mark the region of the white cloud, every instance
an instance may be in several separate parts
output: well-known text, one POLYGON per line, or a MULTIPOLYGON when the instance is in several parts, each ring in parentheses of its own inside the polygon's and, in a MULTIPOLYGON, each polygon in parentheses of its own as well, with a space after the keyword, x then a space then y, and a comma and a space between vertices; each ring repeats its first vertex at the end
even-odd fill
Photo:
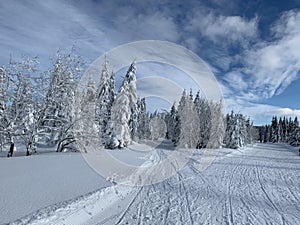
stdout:
POLYGON ((233 97, 231 98, 226 98, 225 103, 226 109, 228 113, 232 110, 237 113, 242 113, 247 116, 249 116, 256 126, 257 125, 262 125, 268 123, 274 115, 284 117, 299 117, 300 115, 300 109, 298 109, 284 108, 271 105, 263 104, 251 103, 247 101, 240 99, 236 99, 233 97))
POLYGON ((271 98, 272 96, 281 94, 294 80, 299 79, 300 63, 300 11, 289 11, 283 15, 279 21, 274 25, 272 29, 274 33, 275 40, 271 42, 261 42, 256 45, 245 52, 243 59, 244 66, 241 70, 241 73, 248 74, 248 76, 244 78, 244 81, 249 83, 251 88, 244 91, 244 96, 247 97, 249 92, 256 96, 256 100, 271 98))
POLYGON ((228 88, 234 88, 232 89, 237 90, 241 91, 245 90, 249 88, 249 84, 244 80, 239 71, 232 71, 226 74, 225 74, 223 78, 227 83, 228 88))
POLYGON ((68 48, 75 44, 79 49, 79 54, 85 56, 89 60, 93 60, 111 48, 127 42, 145 39, 157 39, 173 41, 177 41, 180 35, 172 18, 158 11, 143 13, 132 5, 109 1, 100 2, 88 1, 74 1, 66 0, 40 1, 36 0, 28 1, 20 1, 14 0, 6 1, 0 1, 0 21, 1 35, 0 40, 1 50, 0 63, 7 63, 10 53, 17 57, 23 53, 34 55, 38 54, 40 57, 49 60, 49 56, 53 56, 59 48, 68 48))
POLYGON ((291 117, 297 117, 295 116, 299 117, 300 115, 300 109, 296 109, 284 108, 278 108, 274 110, 274 115, 279 115, 291 117))
POLYGON ((190 24, 188 30, 193 32, 198 31, 201 35, 218 44, 222 44, 223 43, 227 45, 229 43, 237 42, 243 45, 247 45, 250 40, 256 37, 257 33, 257 18, 255 18, 248 20, 239 16, 218 16, 212 13, 205 15, 201 14, 197 16, 195 16, 190 20, 190 24))

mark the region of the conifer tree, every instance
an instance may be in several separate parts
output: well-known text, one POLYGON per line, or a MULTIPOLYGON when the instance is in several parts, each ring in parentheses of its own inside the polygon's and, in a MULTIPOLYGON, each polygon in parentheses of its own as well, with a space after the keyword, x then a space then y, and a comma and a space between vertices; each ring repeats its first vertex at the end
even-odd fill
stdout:
POLYGON ((190 92, 189 96, 185 96, 185 90, 180 101, 180 106, 178 112, 178 113, 180 120, 180 131, 179 142, 179 146, 189 148, 196 148, 198 142, 199 126, 199 116, 195 108, 193 101, 192 93, 190 92))
POLYGON ((7 137, 6 131, 7 123, 7 114, 6 116, 7 110, 6 104, 7 102, 7 97, 8 79, 8 75, 5 67, 3 66, 4 67, 0 67, 0 148, 2 151, 2 148, 6 141, 7 137))
POLYGON ((222 144, 224 138, 225 130, 224 118, 222 110, 222 101, 214 103, 212 102, 210 103, 211 117, 211 125, 210 136, 209 140, 207 144, 207 148, 219 148, 222 144))
POLYGON ((115 96, 115 76, 114 72, 111 72, 111 75, 109 75, 108 64, 106 60, 103 66, 99 85, 97 89, 96 95, 95 112, 95 118, 99 135, 100 138, 104 140, 106 132, 108 122, 110 119, 111 111, 115 96))
POLYGON ((137 105, 136 82, 136 72, 135 61, 130 66, 128 70, 114 102, 111 111, 111 117, 107 127, 106 134, 106 148, 126 147, 131 143, 133 134, 136 135, 136 129, 138 125, 136 118, 138 114, 137 111, 137 105))
POLYGON ((141 139, 146 139, 150 137, 149 122, 149 120, 146 107, 146 102, 145 98, 141 98, 143 99, 138 99, 137 105, 138 107, 138 113, 139 111, 138 118, 138 130, 137 128, 138 135, 138 139, 143 140, 141 139))

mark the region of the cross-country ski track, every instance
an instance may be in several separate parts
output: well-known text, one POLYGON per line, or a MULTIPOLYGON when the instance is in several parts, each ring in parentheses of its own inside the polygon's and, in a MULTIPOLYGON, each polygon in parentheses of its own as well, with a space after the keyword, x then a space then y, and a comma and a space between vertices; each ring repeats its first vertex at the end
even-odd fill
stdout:
MULTIPOLYGON (((66 205, 56 206, 55 210, 50 207, 16 221, 16 223, 47 224, 150 224, 213 224, 226 224, 230 225, 243 224, 252 224, 256 225, 269 224, 295 225, 300 224, 300 158, 297 154, 296 149, 284 144, 255 144, 254 146, 233 150, 221 150, 215 161, 205 170, 201 172, 198 170, 202 150, 197 150, 187 165, 174 176, 159 183, 140 187, 128 187, 120 185, 116 185, 105 190, 100 190, 78 199, 66 205), (62 213, 68 209, 68 213, 62 213)), ((155 150, 160 160, 164 159, 172 149, 165 150, 166 142, 155 150)))

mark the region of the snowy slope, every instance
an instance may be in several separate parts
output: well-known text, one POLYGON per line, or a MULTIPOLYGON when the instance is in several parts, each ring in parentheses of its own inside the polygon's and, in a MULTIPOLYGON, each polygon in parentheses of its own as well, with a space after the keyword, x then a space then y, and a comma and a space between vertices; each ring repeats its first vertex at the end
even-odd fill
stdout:
POLYGON ((0 158, 0 224, 11 221, 26 215, 46 206, 70 199, 83 194, 111 185, 111 184, 94 172, 86 163, 79 153, 56 153, 52 149, 52 153, 48 153, 26 157, 0 158))
MULTIPOLYGON (((185 169, 179 171, 176 176, 161 183, 140 188, 132 203, 119 216, 108 221, 102 221, 100 217, 91 219, 89 224, 292 224, 300 224, 300 182, 299 178, 300 158, 295 150, 291 150, 288 146, 277 144, 258 144, 252 148, 245 148, 220 158, 204 172, 199 172, 197 168, 199 154, 195 156, 185 169)), ((161 156, 165 155, 164 151, 159 151, 161 156)))
MULTIPOLYGON (((300 181, 299 177, 300 163, 300 158, 295 150, 286 145, 278 144, 256 144, 255 146, 236 150, 222 149, 221 153, 215 162, 203 172, 198 171, 199 160, 201 156, 201 149, 197 152, 185 168, 172 177, 160 183, 148 186, 134 188, 118 185, 101 190, 63 204, 37 212, 19 220, 16 224, 25 223, 29 221, 33 224, 299 224, 300 218, 300 181)), ((159 149, 155 152, 163 159, 170 150, 159 149)))

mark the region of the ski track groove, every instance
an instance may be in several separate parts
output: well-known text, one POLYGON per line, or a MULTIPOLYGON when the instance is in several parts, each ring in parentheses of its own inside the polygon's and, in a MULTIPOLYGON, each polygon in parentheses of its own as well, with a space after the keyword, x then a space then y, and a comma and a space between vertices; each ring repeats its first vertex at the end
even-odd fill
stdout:
MULTIPOLYGON (((185 205, 188 213, 188 218, 190 222, 189 224, 194 224, 191 211, 190 207, 190 203, 188 199, 188 191, 186 189, 182 180, 182 176, 183 177, 180 172, 177 172, 178 180, 179 184, 180 196, 182 196, 183 195, 185 200, 185 204, 182 204, 180 205, 183 207, 185 205)), ((171 164, 174 168, 175 169, 174 165, 173 164, 172 162, 171 164)))
POLYGON ((121 216, 119 217, 117 223, 116 221, 116 225, 122 224, 121 223, 124 217, 129 209, 134 203, 137 198, 142 191, 144 187, 142 185, 141 188, 140 188, 135 196, 123 212, 121 216))
MULTIPOLYGON (((180 171, 176 170, 178 161, 168 160, 168 150, 156 149, 156 154, 160 160, 167 159, 168 167, 176 171, 175 175, 159 183, 136 187, 124 205, 120 215, 114 215, 99 222, 96 224, 112 224, 121 225, 126 224, 153 225, 159 224, 186 225, 201 224, 206 225, 225 224, 229 225, 242 224, 270 224, 295 225, 300 221, 298 215, 300 202, 298 193, 299 187, 296 174, 297 170, 292 167, 286 167, 288 161, 284 160, 280 161, 282 156, 286 156, 284 146, 269 144, 259 144, 249 149, 234 151, 219 158, 205 171, 198 170, 200 154, 194 155, 180 171), (285 203, 289 208, 285 209, 285 203), (294 210, 289 213, 290 209, 294 210)), ((76 212, 76 207, 69 211, 76 212)), ((70 215, 67 210, 66 216, 70 215)))
POLYGON ((275 204, 271 199, 269 195, 263 185, 262 180, 261 182, 261 177, 258 167, 258 161, 256 164, 256 170, 257 178, 259 182, 260 187, 270 204, 271 204, 272 208, 274 208, 278 215, 280 216, 282 224, 284 225, 286 224, 285 221, 284 215, 281 214, 278 208, 275 204))
POLYGON ((228 188, 227 191, 229 207, 228 206, 229 214, 229 219, 228 217, 229 221, 228 221, 231 225, 235 224, 234 221, 232 202, 232 187, 233 187, 232 185, 234 176, 236 171, 239 166, 240 165, 236 165, 232 172, 230 177, 229 184, 227 187, 228 188))

